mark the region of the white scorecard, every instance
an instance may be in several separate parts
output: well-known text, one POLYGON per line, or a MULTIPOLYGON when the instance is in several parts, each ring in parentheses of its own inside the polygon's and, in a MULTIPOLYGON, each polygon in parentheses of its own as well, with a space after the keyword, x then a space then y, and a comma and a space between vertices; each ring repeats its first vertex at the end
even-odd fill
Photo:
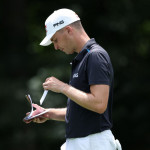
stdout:
POLYGON ((42 105, 42 103, 43 103, 48 92, 48 90, 44 90, 44 92, 40 100, 40 105, 42 105))

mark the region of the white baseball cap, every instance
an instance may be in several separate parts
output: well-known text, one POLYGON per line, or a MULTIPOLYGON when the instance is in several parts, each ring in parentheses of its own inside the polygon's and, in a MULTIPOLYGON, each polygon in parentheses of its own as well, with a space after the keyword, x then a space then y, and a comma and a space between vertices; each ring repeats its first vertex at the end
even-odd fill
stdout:
POLYGON ((76 21, 80 20, 80 19, 77 14, 73 11, 69 9, 60 9, 55 11, 46 19, 45 23, 46 35, 46 36, 40 44, 40 45, 45 46, 47 46, 51 44, 53 42, 50 40, 51 38, 56 32, 57 31, 70 24, 76 21))

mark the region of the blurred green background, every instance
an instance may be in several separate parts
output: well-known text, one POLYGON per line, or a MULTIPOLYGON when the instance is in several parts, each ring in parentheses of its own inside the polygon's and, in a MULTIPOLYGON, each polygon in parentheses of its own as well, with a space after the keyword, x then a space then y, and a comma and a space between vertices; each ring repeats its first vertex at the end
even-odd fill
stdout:
MULTIPOLYGON (((115 74, 113 117, 114 125, 112 130, 116 138, 118 138, 122 144, 123 150, 150 150, 150 122, 149 118, 150 110, 150 101, 149 97, 150 93, 150 19, 150 0, 94 0, 90 1, 80 0, 19 0, 1 0, 0 9, 1 26, 0 31, 1 34, 0 39, 1 43, 0 58, 0 141, 0 150, 58 150, 61 145, 65 140, 65 124, 62 122, 49 121, 43 124, 25 124, 22 120, 26 112, 30 111, 30 107, 24 95, 30 94, 34 102, 39 104, 39 100, 43 92, 42 84, 48 76, 54 76, 65 82, 69 81, 71 68, 69 64, 75 55, 67 55, 62 52, 54 50, 53 45, 46 47, 38 45, 45 36, 45 29, 44 24, 46 19, 54 10, 62 8, 69 8, 77 12, 81 19, 84 27, 89 36, 97 41, 103 48, 107 50, 111 58, 115 74)), ((50 91, 43 105, 45 108, 52 107, 61 108, 66 106, 67 99, 64 95, 51 92, 50 91)))

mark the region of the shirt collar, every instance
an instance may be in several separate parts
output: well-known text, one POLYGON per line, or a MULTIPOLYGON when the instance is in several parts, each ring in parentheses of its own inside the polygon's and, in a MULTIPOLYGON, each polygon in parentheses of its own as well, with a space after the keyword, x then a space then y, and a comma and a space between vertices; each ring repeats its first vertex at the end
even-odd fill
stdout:
POLYGON ((87 42, 84 46, 80 52, 80 54, 79 52, 77 56, 76 56, 74 60, 81 61, 83 57, 84 57, 86 53, 90 51, 92 45, 95 44, 96 44, 96 42, 94 38, 93 38, 88 41, 87 42))

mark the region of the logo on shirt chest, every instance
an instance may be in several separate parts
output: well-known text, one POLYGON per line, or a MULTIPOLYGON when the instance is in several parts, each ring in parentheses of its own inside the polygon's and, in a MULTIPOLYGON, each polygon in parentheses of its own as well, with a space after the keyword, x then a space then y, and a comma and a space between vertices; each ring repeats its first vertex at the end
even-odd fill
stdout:
POLYGON ((78 73, 74 73, 76 74, 73 74, 73 78, 78 78, 78 73))

